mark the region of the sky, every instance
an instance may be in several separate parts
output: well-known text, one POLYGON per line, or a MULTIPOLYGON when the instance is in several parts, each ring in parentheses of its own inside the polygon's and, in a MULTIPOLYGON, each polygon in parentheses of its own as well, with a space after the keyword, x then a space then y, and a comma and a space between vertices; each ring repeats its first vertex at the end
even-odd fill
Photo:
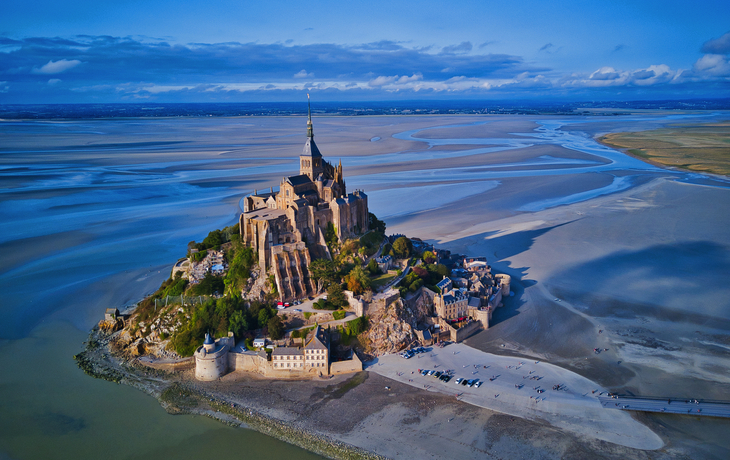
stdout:
POLYGON ((0 103, 227 102, 299 101, 308 91, 316 101, 360 101, 451 99, 566 101, 683 99, 730 97, 730 2, 710 0, 551 1, 513 0, 326 1, 170 0, 2 0, 0 19, 0 103))

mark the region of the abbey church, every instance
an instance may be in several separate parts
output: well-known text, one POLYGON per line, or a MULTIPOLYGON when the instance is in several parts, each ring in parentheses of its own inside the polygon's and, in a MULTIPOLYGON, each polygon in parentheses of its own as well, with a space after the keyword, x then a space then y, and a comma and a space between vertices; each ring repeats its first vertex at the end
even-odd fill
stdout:
POLYGON ((308 110, 307 139, 299 159, 300 171, 298 175, 282 178, 278 192, 258 193, 244 197, 244 210, 239 219, 241 236, 244 242, 256 251, 261 268, 266 270, 271 268, 274 273, 281 300, 297 299, 312 294, 315 290, 314 283, 310 280, 307 267, 311 261, 310 249, 323 257, 329 256, 324 235, 330 222, 334 227, 339 241, 367 232, 369 219, 367 196, 364 192, 358 190, 347 195, 341 161, 336 167, 324 160, 314 140, 311 111, 308 110))

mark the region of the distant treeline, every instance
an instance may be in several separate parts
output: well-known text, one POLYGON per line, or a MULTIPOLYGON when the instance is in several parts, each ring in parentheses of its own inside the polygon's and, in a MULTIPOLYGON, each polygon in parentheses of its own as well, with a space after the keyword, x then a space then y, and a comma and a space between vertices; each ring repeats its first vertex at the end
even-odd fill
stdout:
MULTIPOLYGON (((371 115, 445 114, 581 114, 581 109, 596 108, 681 110, 730 110, 730 98, 715 99, 664 100, 642 101, 591 101, 587 102, 541 101, 440 100, 399 101, 317 102, 312 112, 319 114, 346 116, 371 115)), ((0 105, 0 119, 59 119, 170 117, 201 117, 206 116, 219 117, 242 116, 306 116, 306 104, 297 102, 228 103, 172 103, 84 104, 12 104, 0 105)))

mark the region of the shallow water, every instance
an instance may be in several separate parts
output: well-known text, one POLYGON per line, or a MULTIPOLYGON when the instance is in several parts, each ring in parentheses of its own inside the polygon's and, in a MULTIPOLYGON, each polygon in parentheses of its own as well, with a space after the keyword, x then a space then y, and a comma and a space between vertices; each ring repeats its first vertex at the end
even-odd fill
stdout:
MULTIPOLYGON (((236 223, 242 195, 277 184, 281 176, 294 172, 305 135, 298 119, 159 119, 0 123, 0 292, 4 292, 0 306, 0 367, 12 370, 0 376, 4 396, 0 404, 0 458, 146 458, 157 455, 178 458, 245 453, 255 458, 315 457, 301 450, 247 430, 235 430, 205 418, 166 415, 155 400, 133 389, 90 378, 77 369, 71 357, 80 350, 88 330, 101 318, 104 308, 130 305, 157 288, 191 240, 199 241, 211 230, 236 223)), ((365 132, 362 143, 372 147, 386 144, 385 126, 400 122, 405 128, 392 138, 424 145, 407 151, 387 150, 346 156, 343 162, 348 189, 363 188, 370 197, 370 209, 381 218, 431 213, 448 220, 449 207, 501 189, 504 180, 520 180, 524 190, 513 196, 511 213, 531 212, 588 200, 633 187, 651 177, 667 177, 684 182, 726 187, 728 183, 701 175, 661 170, 602 146, 573 125, 591 123, 592 119, 567 120, 538 117, 538 130, 520 133, 521 138, 420 139, 415 117, 372 117, 348 120, 353 131, 365 132), (547 198, 531 190, 531 180, 552 176, 593 178, 580 189, 547 198), (450 166, 449 159, 514 151, 535 148, 534 158, 487 163, 474 166, 450 166), (348 174, 348 167, 401 164, 395 171, 348 174), (547 145, 559 146, 582 155, 545 154, 538 149, 547 145), (443 160, 443 168, 421 168, 419 161, 443 160), (461 151, 432 148, 463 144, 461 151), (597 173, 614 176, 609 186, 597 173)), ((678 117, 636 117, 635 126, 653 126, 678 117)), ((466 117, 443 117, 442 127, 453 126, 466 117)), ((491 119, 468 117, 476 127, 491 119)), ((707 114, 706 121, 728 115, 707 114)), ((337 151, 338 144, 326 146, 328 151, 337 151)), ((601 117, 600 122, 609 124, 615 120, 601 117)), ((434 117, 422 119, 432 126, 434 117)))

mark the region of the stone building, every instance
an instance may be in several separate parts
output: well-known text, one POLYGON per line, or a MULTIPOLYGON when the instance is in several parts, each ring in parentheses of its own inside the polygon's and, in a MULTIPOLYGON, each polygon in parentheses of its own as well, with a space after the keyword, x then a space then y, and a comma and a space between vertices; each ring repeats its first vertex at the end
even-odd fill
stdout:
POLYGON ((308 267, 311 260, 310 249, 324 255, 328 254, 325 235, 329 225, 333 226, 337 237, 340 241, 367 232, 369 223, 368 198, 364 192, 357 190, 352 193, 347 193, 341 161, 336 167, 324 160, 314 140, 310 109, 307 124, 307 139, 299 159, 300 174, 283 178, 276 193, 272 187, 269 192, 260 194, 256 191, 243 199, 244 211, 241 215, 239 221, 242 240, 257 252, 260 266, 263 270, 273 269, 281 300, 295 299, 313 293, 315 287, 309 278, 308 267))
POLYGON ((315 329, 310 332, 305 339, 303 347, 278 347, 273 350, 272 355, 272 366, 274 370, 286 370, 315 371, 316 373, 329 374, 329 337, 327 331, 317 325, 315 329))
POLYGON ((228 353, 234 344, 233 332, 229 332, 228 336, 214 340, 207 332, 205 336, 204 344, 196 350, 194 354, 195 362, 195 375, 198 380, 207 381, 217 380, 228 372, 228 353))
POLYGON ((456 269, 451 272, 465 275, 465 277, 452 276, 451 278, 444 277, 437 285, 441 293, 434 295, 434 309, 439 320, 439 324, 451 332, 452 340, 459 341, 476 331, 480 327, 488 329, 494 310, 502 305, 503 296, 509 296, 511 276, 504 274, 497 274, 493 275, 485 257, 466 257, 463 262, 461 270, 456 269), (466 319, 468 330, 455 329, 451 324, 466 319), (471 324, 472 320, 479 325, 471 324))

